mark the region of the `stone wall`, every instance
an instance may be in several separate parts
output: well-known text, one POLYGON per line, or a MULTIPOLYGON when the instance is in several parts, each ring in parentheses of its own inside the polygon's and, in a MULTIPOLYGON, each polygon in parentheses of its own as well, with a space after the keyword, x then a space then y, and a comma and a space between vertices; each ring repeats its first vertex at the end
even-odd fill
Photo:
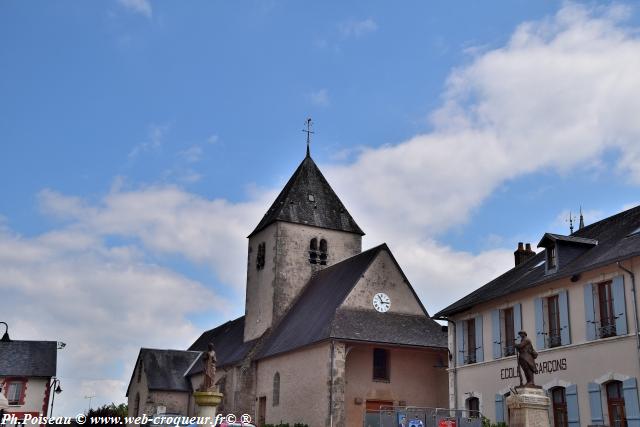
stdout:
POLYGON ((346 298, 340 308, 361 308, 373 310, 372 301, 373 297, 376 293, 383 292, 387 294, 391 300, 389 312, 394 313, 417 315, 425 315, 419 303, 399 269, 387 251, 381 251, 366 272, 346 298))
POLYGON ((361 252, 361 236, 356 234, 303 225, 278 222, 277 245, 276 280, 273 298, 273 318, 277 321, 286 311, 292 302, 311 277, 314 272, 326 267, 319 264, 310 264, 309 259, 309 247, 311 239, 317 238, 319 243, 321 239, 327 240, 328 248, 327 267, 361 252))
MULTIPOLYGON (((266 397, 266 423, 272 423, 287 422, 291 424, 298 422, 302 422, 314 427, 325 425, 329 410, 329 394, 328 389, 330 374, 328 362, 331 352, 329 343, 323 343, 298 350, 287 354, 258 361, 257 372, 257 393, 256 398, 266 397), (277 371, 280 376, 280 384, 279 403, 274 405, 274 377, 277 371)), ((258 416, 256 407, 255 418, 258 416)))

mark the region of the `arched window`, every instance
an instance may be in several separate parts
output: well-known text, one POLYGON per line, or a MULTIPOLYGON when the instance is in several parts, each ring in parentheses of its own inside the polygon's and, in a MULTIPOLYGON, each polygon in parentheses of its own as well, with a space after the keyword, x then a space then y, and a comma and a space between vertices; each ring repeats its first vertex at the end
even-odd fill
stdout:
POLYGON ((318 249, 317 238, 314 238, 310 240, 309 251, 309 262, 312 264, 317 264, 318 260, 318 249))
POLYGON ((137 382, 140 383, 141 379, 141 376, 143 367, 142 362, 142 358, 140 358, 138 364, 137 378, 137 382))
POLYGON ((625 403, 622 388, 622 382, 618 381, 611 381, 606 384, 606 389, 607 401, 610 425, 612 427, 626 427, 627 423, 625 409, 625 403))
POLYGON ((322 265, 326 265, 327 263, 327 253, 328 249, 327 246, 327 242, 325 239, 321 239, 320 242, 319 254, 320 264, 322 265))
POLYGON ((280 376, 279 372, 274 373, 273 384, 273 397, 272 401, 273 401, 272 405, 274 406, 278 406, 279 404, 280 390, 280 376))
POLYGON ((467 409, 469 412, 469 418, 479 418, 480 414, 480 403, 479 398, 475 397, 471 397, 467 399, 467 409))
POLYGON ((139 393, 136 393, 136 395, 134 403, 134 408, 133 416, 137 417, 138 416, 140 415, 140 397, 139 393))
POLYGON ((554 427, 568 427, 568 417, 565 387, 555 387, 550 390, 552 403, 554 427))

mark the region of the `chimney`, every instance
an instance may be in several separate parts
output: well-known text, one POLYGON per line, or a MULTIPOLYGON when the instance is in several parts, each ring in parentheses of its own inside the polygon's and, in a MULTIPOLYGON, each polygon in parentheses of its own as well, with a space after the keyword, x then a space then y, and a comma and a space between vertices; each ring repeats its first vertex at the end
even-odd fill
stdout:
POLYGON ((530 243, 526 243, 526 249, 523 242, 519 242, 517 250, 514 253, 515 265, 516 267, 523 263, 532 257, 536 254, 532 249, 530 243))

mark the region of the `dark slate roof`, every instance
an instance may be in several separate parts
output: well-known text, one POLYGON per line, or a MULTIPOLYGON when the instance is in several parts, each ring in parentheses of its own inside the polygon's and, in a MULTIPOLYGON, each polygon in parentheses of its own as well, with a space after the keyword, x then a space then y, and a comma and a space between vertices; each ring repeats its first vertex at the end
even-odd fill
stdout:
POLYGON ((640 205, 597 222, 577 231, 571 236, 553 235, 564 237, 571 237, 570 241, 593 244, 594 240, 598 244, 590 247, 585 245, 584 251, 566 264, 561 264, 555 273, 545 274, 545 250, 539 253, 519 266, 515 267, 437 313, 434 318, 445 318, 469 309, 476 305, 487 301, 527 289, 555 280, 566 277, 636 256, 640 255, 640 205))
POLYGON ((0 376, 52 377, 56 375, 57 351, 57 342, 53 341, 12 341, 6 342, 0 341, 0 376))
POLYGON ((311 157, 307 155, 296 170, 283 189, 250 236, 262 230, 275 221, 280 221, 301 224, 349 232, 364 235, 364 233, 359 227, 344 206, 327 181, 311 157), (314 201, 309 201, 309 195, 313 195, 314 201))
POLYGON ((598 241, 594 239, 585 238, 574 235, 563 235, 552 233, 545 233, 537 246, 539 247, 543 247, 546 241, 560 241, 579 244, 593 245, 597 245, 598 241))
MULTIPOLYGON (((148 390, 169 391, 190 391, 190 385, 185 376, 185 373, 200 353, 196 351, 172 350, 141 348, 138 359, 138 361, 142 361, 147 381, 148 390)), ((136 372, 135 368, 130 381, 133 381, 136 372)))
MULTIPOLYGON (((222 367, 226 365, 234 364, 242 360, 255 343, 255 340, 244 342, 244 325, 245 317, 243 316, 231 321, 227 322, 213 329, 204 332, 189 348, 188 350, 207 351, 209 342, 213 343, 217 361, 217 366, 222 367)), ((195 362, 187 374, 192 375, 203 371, 201 363, 195 362)))
POLYGON ((420 316, 391 313, 381 313, 371 310, 338 309, 333 324, 332 337, 339 339, 385 343, 400 345, 441 348, 447 346, 447 336, 440 325, 426 316, 420 316))
POLYGON ((379 316, 373 313, 358 313, 354 310, 338 312, 338 308, 376 257, 382 251, 387 251, 393 257, 387 245, 383 244, 319 271, 312 277, 290 309, 267 339, 257 357, 262 358, 292 350, 330 338, 415 345, 438 346, 446 347, 446 337, 438 326, 442 338, 422 337, 423 333, 430 334, 437 332, 434 328, 435 322, 428 318, 426 311, 422 321, 405 316, 391 316, 387 313, 379 316), (372 321, 369 326, 376 325, 370 333, 363 333, 365 321, 372 321))

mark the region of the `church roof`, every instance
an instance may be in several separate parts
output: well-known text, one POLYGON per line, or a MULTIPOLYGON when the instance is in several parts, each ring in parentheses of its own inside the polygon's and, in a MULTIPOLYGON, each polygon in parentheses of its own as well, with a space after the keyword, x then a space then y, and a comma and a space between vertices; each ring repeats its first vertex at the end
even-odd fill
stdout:
POLYGON ((313 226, 365 235, 346 209, 321 172, 311 157, 307 155, 293 174, 274 202, 249 237, 257 233, 276 221, 280 221, 313 226))
POLYGON ((439 318, 447 318, 456 314, 470 309, 474 306, 504 296, 541 285, 548 282, 580 273, 640 255, 640 205, 589 225, 577 231, 570 236, 563 236, 555 234, 544 234, 548 239, 550 235, 556 240, 584 244, 584 251, 566 264, 561 264, 556 272, 550 273, 545 272, 545 251, 540 252, 526 261, 511 269, 437 313, 434 317, 439 318))
MULTIPOLYGON (((245 317, 243 316, 225 323, 213 329, 204 332, 188 349, 202 352, 207 351, 208 343, 213 343, 216 354, 217 364, 219 367, 236 363, 242 360, 255 343, 256 340, 244 342, 244 331, 245 317)), ((188 376, 196 374, 203 371, 201 363, 195 362, 186 374, 188 376)))
POLYGON ((331 338, 428 347, 447 347, 446 335, 438 324, 428 317, 425 310, 425 316, 415 316, 359 310, 349 310, 339 309, 342 303, 381 251, 388 251, 393 260, 390 250, 385 243, 317 272, 310 280, 303 290, 300 296, 267 339, 258 356, 260 358, 268 357, 331 338))
MULTIPOLYGON (((190 385, 185 375, 186 371, 200 354, 198 351, 171 350, 159 349, 141 348, 138 359, 143 365, 143 367, 147 381, 147 386, 149 390, 163 391, 190 391, 190 385)), ((133 380, 136 371, 134 368, 129 386, 133 380)), ((127 397, 129 392, 128 388, 127 397)))
POLYGON ((13 340, 11 341, 0 341, 0 377, 7 376, 48 377, 52 377, 56 375, 57 352, 57 341, 35 341, 13 340))

